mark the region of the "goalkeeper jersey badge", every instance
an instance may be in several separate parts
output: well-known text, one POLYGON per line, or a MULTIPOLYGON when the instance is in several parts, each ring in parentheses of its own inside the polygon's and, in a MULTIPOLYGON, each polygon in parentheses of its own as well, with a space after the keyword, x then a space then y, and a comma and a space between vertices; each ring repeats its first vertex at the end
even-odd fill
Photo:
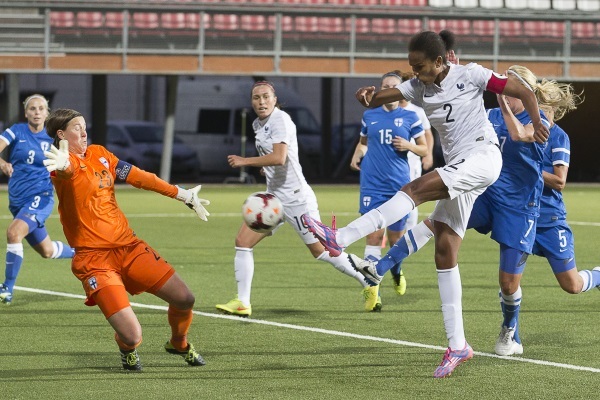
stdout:
POLYGON ((101 157, 100 156, 99 160, 105 167, 106 168, 108 169, 109 168, 109 164, 107 160, 105 159, 107 158, 101 157))
POLYGON ((97 283, 96 278, 92 276, 92 277, 89 278, 87 282, 88 282, 88 286, 93 290, 96 290, 97 288, 97 283))

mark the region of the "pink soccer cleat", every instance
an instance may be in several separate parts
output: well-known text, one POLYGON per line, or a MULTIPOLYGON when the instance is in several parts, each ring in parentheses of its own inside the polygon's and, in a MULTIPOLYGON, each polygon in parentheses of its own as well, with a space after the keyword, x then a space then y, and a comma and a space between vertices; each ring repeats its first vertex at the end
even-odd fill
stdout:
POLYGON ((322 244, 332 257, 337 257, 342 253, 343 249, 336 241, 336 230, 333 229, 312 218, 307 212, 301 216, 302 222, 307 228, 319 241, 322 244))
POLYGON ((473 357, 473 350, 467 343, 465 348, 461 350, 452 350, 449 346, 445 353, 442 361, 439 365, 434 372, 434 378, 442 378, 449 377, 457 366, 473 357))

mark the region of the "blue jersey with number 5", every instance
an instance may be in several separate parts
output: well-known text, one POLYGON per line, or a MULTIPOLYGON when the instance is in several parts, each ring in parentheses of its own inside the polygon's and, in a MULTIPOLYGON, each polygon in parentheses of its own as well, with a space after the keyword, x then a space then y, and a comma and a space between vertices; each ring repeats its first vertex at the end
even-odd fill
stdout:
POLYGON ((18 123, 5 130, 0 137, 3 140, 8 144, 8 148, 10 152, 9 161, 12 165, 13 169, 13 173, 8 183, 9 197, 9 202, 12 207, 19 207, 36 195, 47 193, 52 194, 53 188, 48 171, 43 164, 44 156, 43 152, 49 150, 53 140, 48 136, 45 128, 39 133, 32 133, 27 123, 18 123))

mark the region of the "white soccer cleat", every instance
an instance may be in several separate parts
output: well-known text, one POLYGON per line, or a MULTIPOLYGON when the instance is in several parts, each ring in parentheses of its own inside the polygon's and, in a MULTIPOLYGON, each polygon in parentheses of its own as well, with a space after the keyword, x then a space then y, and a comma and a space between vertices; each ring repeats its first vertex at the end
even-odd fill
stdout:
POLYGON ((369 260, 365 260, 353 254, 349 254, 348 259, 353 268, 357 271, 364 275, 367 280, 372 283, 371 286, 378 286, 383 278, 383 276, 378 275, 376 267, 376 263, 369 260))
POLYGON ((501 331, 495 345, 495 353, 498 355, 503 356, 518 355, 523 354, 523 347, 521 343, 516 342, 514 338, 515 328, 510 328, 502 325, 501 331))

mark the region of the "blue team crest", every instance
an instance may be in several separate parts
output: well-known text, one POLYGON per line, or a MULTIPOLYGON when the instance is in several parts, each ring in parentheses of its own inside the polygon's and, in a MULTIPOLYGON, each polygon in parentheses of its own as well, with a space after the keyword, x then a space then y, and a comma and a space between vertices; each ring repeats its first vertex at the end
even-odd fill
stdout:
POLYGON ((106 168, 109 168, 109 164, 107 160, 103 157, 100 157, 99 160, 106 168))
POLYGON ((400 127, 403 125, 403 118, 395 118, 394 121, 395 126, 400 127))
POLYGON ((97 289, 97 281, 95 277, 93 276, 88 279, 88 283, 89 287, 93 290, 97 289))
POLYGON ((371 201, 371 196, 363 196, 363 204, 366 208, 367 207, 370 205, 371 201))

